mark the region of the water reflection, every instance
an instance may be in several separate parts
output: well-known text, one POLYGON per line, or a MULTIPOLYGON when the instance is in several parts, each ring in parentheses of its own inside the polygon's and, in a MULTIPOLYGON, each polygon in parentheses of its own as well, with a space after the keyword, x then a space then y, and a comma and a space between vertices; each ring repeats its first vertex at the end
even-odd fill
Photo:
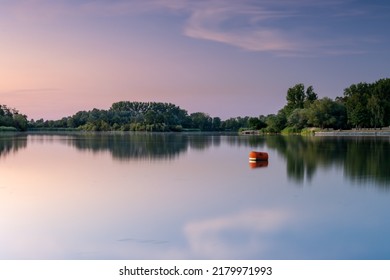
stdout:
POLYGON ((366 139, 363 141, 359 141, 355 139, 347 147, 345 154, 345 160, 344 169, 346 174, 353 180, 359 182, 369 180, 374 180, 379 183, 383 187, 390 187, 390 162, 389 158, 390 154, 390 142, 385 140, 381 141, 372 139, 366 139))
POLYGON ((177 134, 93 134, 80 137, 69 139, 68 144, 80 150, 88 150, 94 152, 102 152, 109 151, 114 159, 123 161, 133 159, 147 159, 151 160, 168 159, 172 159, 178 156, 187 150, 188 143, 183 135, 177 134))
POLYGON ((6 157, 10 154, 12 153, 16 153, 18 150, 23 149, 27 147, 27 136, 24 134, 17 134, 11 133, 13 134, 3 134, 0 138, 0 158, 2 157, 6 157))
MULTIPOLYGON (((5 157, 27 147, 28 141, 44 143, 58 141, 81 151, 90 151, 94 153, 109 152, 114 160, 124 161, 144 159, 151 160, 164 160, 176 158, 190 149, 201 151, 220 146, 222 141, 231 146, 274 150, 285 159, 287 174, 290 180, 300 183, 311 180, 318 169, 343 168, 346 177, 355 182, 373 181, 381 187, 387 188, 390 184, 390 161, 388 157, 390 153, 390 139, 386 137, 358 137, 354 138, 342 137, 334 137, 268 136, 264 137, 254 136, 244 136, 211 134, 159 133, 65 133, 61 134, 38 134, 30 135, 24 134, 0 135, 0 157, 5 157)), ((249 164, 250 168, 268 167, 268 163, 259 162, 254 164, 249 164)))
POLYGON ((302 182, 306 179, 311 180, 313 176, 319 168, 325 169, 333 167, 339 168, 343 168, 347 178, 357 182, 375 181, 381 187, 389 187, 390 179, 390 161, 388 156, 390 155, 390 142, 388 137, 359 137, 355 138, 341 137, 328 138, 326 137, 306 137, 298 136, 290 137, 277 136, 273 137, 268 137, 266 142, 268 147, 275 150, 285 158, 288 177, 297 182, 302 182))
POLYGON ((268 167, 268 161, 250 161, 249 163, 249 167, 252 169, 261 168, 268 167))
POLYGON ((249 256, 254 257, 261 255, 272 247, 271 241, 274 234, 285 227, 291 217, 291 214, 281 210, 246 209, 237 213, 205 220, 197 221, 192 222, 186 225, 184 229, 191 251, 197 254, 205 256, 214 259, 221 259, 232 258, 241 259, 249 256), (259 242, 259 240, 266 240, 269 242, 259 242))
POLYGON ((390 233, 388 218, 390 192, 376 191, 373 186, 385 187, 389 182, 389 138, 307 138, 303 137, 214 135, 175 133, 160 134, 114 133, 65 133, 61 134, 42 134, 0 135, 0 236, 0 259, 260 259, 388 259, 390 250, 387 240, 390 233), (248 165, 248 155, 251 150, 267 151, 270 157, 268 166, 251 170, 248 165), (312 188, 295 188, 293 181, 312 188), (356 188, 355 180, 367 188, 356 188))

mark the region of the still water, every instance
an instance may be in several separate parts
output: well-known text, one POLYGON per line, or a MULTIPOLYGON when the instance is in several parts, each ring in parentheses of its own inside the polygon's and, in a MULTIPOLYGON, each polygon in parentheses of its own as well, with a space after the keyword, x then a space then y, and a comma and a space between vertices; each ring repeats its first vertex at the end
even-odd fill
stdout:
POLYGON ((213 135, 201 134, 108 134, 65 133, 61 134, 0 134, 0 259, 390 259, 390 137, 353 138, 213 135), (248 154, 252 150, 269 152, 269 163, 253 169, 248 162, 248 154))

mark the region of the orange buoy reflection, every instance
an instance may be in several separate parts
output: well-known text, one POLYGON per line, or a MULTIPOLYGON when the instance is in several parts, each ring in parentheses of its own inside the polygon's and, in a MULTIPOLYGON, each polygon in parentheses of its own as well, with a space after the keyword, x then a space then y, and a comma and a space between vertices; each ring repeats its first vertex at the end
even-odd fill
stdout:
POLYGON ((259 168, 267 167, 268 165, 268 161, 250 161, 249 163, 249 167, 252 169, 259 168))

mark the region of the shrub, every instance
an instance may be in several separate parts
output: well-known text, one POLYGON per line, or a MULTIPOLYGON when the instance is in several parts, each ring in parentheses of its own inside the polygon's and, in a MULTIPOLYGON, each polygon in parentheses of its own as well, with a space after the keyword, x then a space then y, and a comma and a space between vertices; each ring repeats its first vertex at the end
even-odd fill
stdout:
POLYGON ((0 132, 14 132, 19 131, 14 127, 0 126, 0 132))

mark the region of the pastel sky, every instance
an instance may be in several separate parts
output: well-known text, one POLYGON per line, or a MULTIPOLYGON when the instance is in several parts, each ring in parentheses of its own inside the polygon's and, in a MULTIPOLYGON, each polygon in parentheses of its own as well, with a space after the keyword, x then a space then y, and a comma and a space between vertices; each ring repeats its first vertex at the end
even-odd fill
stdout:
POLYGON ((31 118, 56 119, 73 114, 80 110, 108 109, 112 103, 120 100, 171 102, 191 113, 201 111, 224 119, 237 116, 255 116, 275 113, 284 106, 287 89, 298 83, 313 86, 319 97, 331 97, 342 96, 344 89, 354 83, 371 82, 390 76, 390 2, 386 0, 329 0, 325 1, 303 0, 126 0, 0 0, 0 103, 16 108, 31 118))

